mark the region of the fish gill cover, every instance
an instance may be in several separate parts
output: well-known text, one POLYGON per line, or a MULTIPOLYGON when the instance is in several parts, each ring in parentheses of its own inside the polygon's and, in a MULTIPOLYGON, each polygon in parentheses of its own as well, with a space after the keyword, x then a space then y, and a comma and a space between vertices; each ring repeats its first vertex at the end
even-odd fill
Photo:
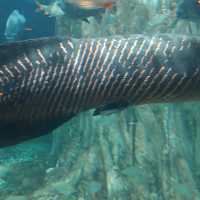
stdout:
MULTIPOLYGON (((93 116, 93 111, 82 113, 44 138, 0 150, 0 200, 19 199, 43 200, 52 199, 94 199, 98 200, 105 199, 133 200, 158 199, 164 200, 169 199, 200 199, 199 177, 200 161, 199 153, 200 133, 199 121, 200 117, 198 110, 200 109, 199 103, 184 103, 180 104, 166 104, 135 106, 109 116, 93 116)), ((156 0, 149 1, 143 0, 119 0, 115 8, 106 10, 99 21, 92 16, 88 20, 76 19, 66 15, 52 18, 56 20, 55 33, 59 35, 88 38, 113 36, 115 35, 148 34, 169 33, 172 37, 175 33, 192 36, 200 34, 199 17, 194 18, 195 11, 193 5, 198 6, 195 1, 164 0, 160 1, 156 0), (176 14, 178 9, 183 9, 183 13, 189 13, 186 18, 176 14), (192 6, 180 6, 191 2, 192 6)), ((15 8, 10 9, 10 4, 3 5, 0 9, 9 15, 15 8)), ((33 24, 38 33, 42 27, 47 27, 47 21, 42 24, 38 22, 33 24)), ((2 39, 5 29, 1 26, 2 39)), ((23 0, 23 2, 32 3, 32 1, 23 0)), ((49 20, 49 16, 44 16, 45 20, 49 20)), ((43 4, 48 4, 51 2, 39 2, 43 4)), ((8 20, 5 16, 3 22, 4 23, 8 20)), ((43 15, 40 11, 37 15, 43 15)))

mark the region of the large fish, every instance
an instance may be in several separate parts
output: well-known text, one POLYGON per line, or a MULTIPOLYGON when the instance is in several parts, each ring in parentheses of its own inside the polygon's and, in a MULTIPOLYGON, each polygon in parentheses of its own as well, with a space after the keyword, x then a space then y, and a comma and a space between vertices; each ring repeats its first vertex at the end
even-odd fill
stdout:
POLYGON ((171 35, 158 35, 154 36, 134 35, 128 38, 120 37, 113 38, 85 39, 80 40, 59 38, 46 38, 6 44, 0 45, 0 147, 3 147, 16 144, 26 140, 46 134, 50 132, 80 112, 88 110, 92 108, 96 108, 94 115, 125 108, 130 105, 147 104, 151 103, 185 101, 196 100, 200 100, 200 37, 194 37, 171 35))

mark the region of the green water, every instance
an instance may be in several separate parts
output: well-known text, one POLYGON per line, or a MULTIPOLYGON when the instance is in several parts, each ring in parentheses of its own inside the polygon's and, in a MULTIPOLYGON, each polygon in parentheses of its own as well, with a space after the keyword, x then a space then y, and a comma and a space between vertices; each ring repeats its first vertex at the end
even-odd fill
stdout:
MULTIPOLYGON (((181 104, 163 104, 132 107, 121 112, 108 116, 102 116, 92 117, 92 112, 82 113, 46 137, 8 148, 0 149, 0 200, 108 200, 200 200, 200 103, 183 103, 181 104)), ((176 18, 176 10, 178 5, 176 0, 145 1, 139 0, 122 0, 117 3, 117 9, 113 11, 107 11, 103 16, 102 22, 98 23, 95 19, 91 18, 89 23, 78 21, 64 17, 57 17, 56 28, 57 35, 69 35, 75 37, 100 37, 116 35, 128 35, 136 33, 141 33, 151 34, 158 33, 200 34, 200 17, 193 19, 194 11, 190 10, 186 18, 176 18)))

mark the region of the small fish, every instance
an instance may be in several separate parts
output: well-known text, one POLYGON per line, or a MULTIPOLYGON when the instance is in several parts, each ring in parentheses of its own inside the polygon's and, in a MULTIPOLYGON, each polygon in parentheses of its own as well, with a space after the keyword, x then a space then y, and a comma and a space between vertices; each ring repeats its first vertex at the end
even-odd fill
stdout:
POLYGON ((26 21, 26 19, 18 10, 14 10, 9 16, 6 23, 5 33, 4 34, 6 39, 10 41, 13 41, 17 39, 22 32, 23 32, 26 21))
POLYGON ((112 9, 116 3, 116 0, 71 0, 75 3, 81 7, 87 9, 101 8, 108 9, 112 9))

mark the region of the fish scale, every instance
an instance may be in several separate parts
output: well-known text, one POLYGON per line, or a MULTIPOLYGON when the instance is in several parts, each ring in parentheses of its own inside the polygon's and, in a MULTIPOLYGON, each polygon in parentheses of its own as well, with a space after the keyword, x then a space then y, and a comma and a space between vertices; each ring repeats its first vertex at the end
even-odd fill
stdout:
POLYGON ((1 113, 0 118, 0 147, 12 145, 46 134, 50 132, 64 123, 80 112, 93 108, 97 109, 94 114, 99 114, 114 109, 122 109, 130 105, 134 105, 151 103, 196 100, 200 100, 200 38, 176 35, 158 35, 154 36, 140 35, 133 35, 127 38, 123 37, 117 37, 94 39, 83 39, 79 40, 62 38, 44 38, 0 45, 0 109, 1 113))

